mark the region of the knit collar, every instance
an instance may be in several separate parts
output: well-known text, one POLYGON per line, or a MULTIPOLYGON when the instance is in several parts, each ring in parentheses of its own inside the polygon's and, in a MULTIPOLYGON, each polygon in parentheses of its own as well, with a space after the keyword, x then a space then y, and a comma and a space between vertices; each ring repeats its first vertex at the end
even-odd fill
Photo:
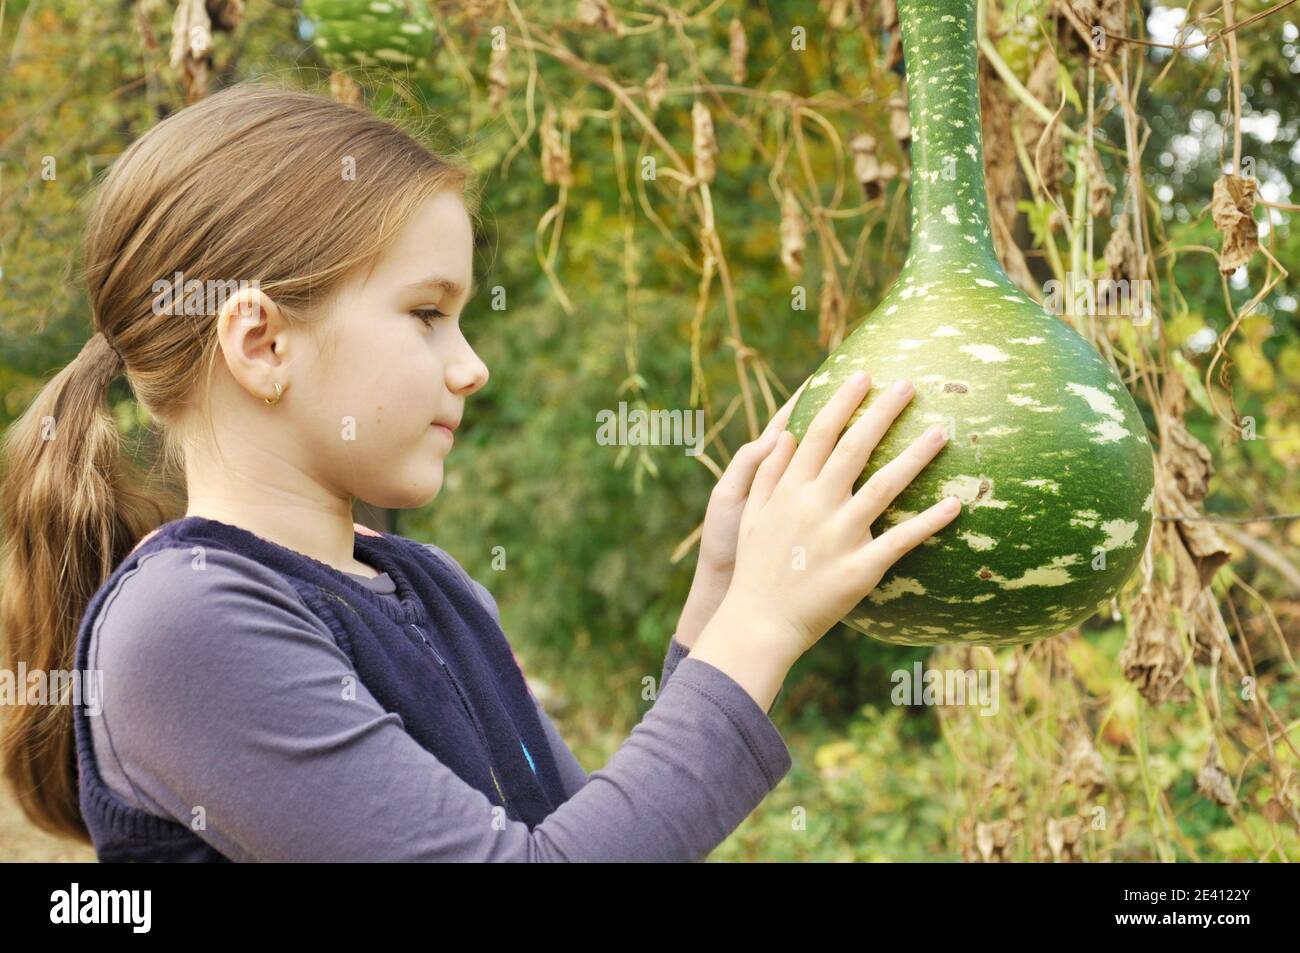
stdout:
POLYGON ((290 549, 238 526, 200 516, 188 516, 178 520, 172 525, 176 535, 185 536, 187 530, 214 532, 235 539, 246 546, 257 543, 271 547, 290 556, 303 560, 327 573, 336 580, 341 592, 346 591, 366 600, 389 618, 400 623, 427 624, 427 614, 399 560, 398 545, 388 534, 373 535, 359 531, 354 532, 354 558, 389 575, 395 585, 395 592, 388 594, 377 593, 357 578, 298 551, 290 549))

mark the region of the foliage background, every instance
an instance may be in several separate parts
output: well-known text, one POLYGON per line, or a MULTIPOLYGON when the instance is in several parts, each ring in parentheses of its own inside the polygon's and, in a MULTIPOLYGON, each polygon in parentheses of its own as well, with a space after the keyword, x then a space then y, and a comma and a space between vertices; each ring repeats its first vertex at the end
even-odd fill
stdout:
MULTIPOLYGON (((498 597, 508 635, 570 745, 589 772, 603 765, 648 707, 641 679, 656 675, 691 579, 691 540, 715 476, 678 447, 608 448, 593 440, 597 411, 629 406, 705 410, 719 468, 886 291, 906 252, 906 141, 889 100, 899 94, 903 68, 888 2, 558 3, 434 2, 439 39, 429 64, 403 72, 355 70, 332 86, 470 158, 485 183, 478 284, 504 288, 507 308, 493 311, 485 289, 461 319, 493 380, 469 405, 442 494, 430 508, 394 515, 397 532, 441 543, 498 597), (694 175, 692 104, 707 104, 717 128, 717 168, 704 189, 694 175), (799 276, 783 265, 782 197, 792 192, 811 221, 799 276), (646 99, 659 62, 669 67, 657 110, 646 99), (876 171, 851 146, 863 132, 875 139, 876 171), (745 34, 744 75, 735 71, 736 30, 745 34), (504 28, 508 57, 493 54, 493 28, 504 28), (645 155, 657 159, 657 179, 640 178, 645 155), (793 286, 807 289, 807 309, 792 308, 793 286), (721 272, 701 282, 710 249, 721 272), (792 29, 806 30, 805 49, 792 49, 792 29), (628 109, 636 103, 663 141, 628 109)), ((1212 584, 1237 656, 1246 659, 1271 712, 1241 696, 1240 678, 1223 662, 1189 667, 1186 698, 1145 699, 1117 661, 1132 625, 1132 592, 1115 614, 1030 648, 966 654, 889 646, 837 627, 794 668, 773 716, 795 758, 791 775, 712 857, 721 860, 1300 859, 1294 746, 1300 714, 1294 655, 1300 632, 1298 519, 1223 525, 1232 556, 1212 584), (999 666, 1008 697, 1000 716, 890 704, 891 673, 916 663, 999 666), (1232 798, 1215 797, 1207 763, 1227 777, 1232 798)), ((1300 511, 1300 338, 1297 324, 1295 182, 1300 156, 1300 14, 1280 9, 1235 31, 1242 95, 1242 153, 1254 158, 1264 206, 1253 213, 1274 259, 1289 270, 1240 322, 1233 317, 1278 275, 1261 254, 1221 281, 1215 256, 1221 240, 1208 209, 1215 180, 1232 166, 1231 52, 1225 39, 1181 52, 1130 43, 1123 64, 1139 92, 1144 209, 1160 284, 1157 332, 1112 331, 1114 347, 1187 384, 1186 427, 1214 459, 1204 512, 1254 517, 1300 511), (1240 420, 1249 414, 1267 440, 1241 440, 1240 420)), ((84 290, 69 283, 91 186, 129 142, 203 89, 169 62, 172 3, 18 0, 0 8, 0 425, 11 422, 92 331, 84 290), (41 178, 45 156, 54 156, 57 178, 41 178)), ((1199 2, 1189 8, 1028 0, 986 6, 992 48, 1018 82, 1077 130, 1086 120, 1086 51, 1068 38, 1065 7, 1115 18, 1129 36, 1195 41, 1224 28, 1223 9, 1199 2)), ((260 75, 330 94, 331 77, 294 2, 250 0, 233 29, 214 32, 207 89, 260 75)), ((1012 275, 1040 291, 1073 234, 1014 153, 991 191, 1013 210, 1007 229, 1024 262, 1012 275)), ((1028 148, 1061 156, 1052 191, 1072 209, 1078 147, 1044 130, 984 54, 985 96, 1028 148)), ((1132 162, 1120 108, 1098 119, 1101 167, 1118 194, 1096 223, 1090 274, 1103 274, 1132 162)), ((0 807, 0 858, 86 856, 30 832, 0 807)), ((112 398, 124 434, 148 433, 150 422, 120 381, 112 398)), ((1237 22, 1270 9, 1265 3, 1233 3, 1237 22)))

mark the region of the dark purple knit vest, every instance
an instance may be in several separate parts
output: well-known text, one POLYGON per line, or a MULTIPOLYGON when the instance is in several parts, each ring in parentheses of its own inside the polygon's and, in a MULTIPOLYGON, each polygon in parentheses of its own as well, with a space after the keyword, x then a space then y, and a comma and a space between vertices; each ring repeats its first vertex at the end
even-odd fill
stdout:
MULTIPOLYGON (((353 557, 390 575, 396 585, 397 604, 375 593, 343 572, 231 525, 195 516, 165 524, 124 559, 92 598, 78 630, 75 668, 85 672, 91 631, 108 592, 144 555, 161 549, 180 548, 198 554, 211 548, 233 551, 279 573, 328 626, 364 684, 387 711, 398 713, 408 734, 512 819, 534 827, 565 800, 563 786, 531 694, 499 625, 456 572, 422 545, 398 535, 356 533, 353 557)), ((227 861, 184 819, 163 818, 127 804, 104 783, 94 759, 90 728, 83 706, 75 706, 74 723, 81 810, 100 861, 227 861)))

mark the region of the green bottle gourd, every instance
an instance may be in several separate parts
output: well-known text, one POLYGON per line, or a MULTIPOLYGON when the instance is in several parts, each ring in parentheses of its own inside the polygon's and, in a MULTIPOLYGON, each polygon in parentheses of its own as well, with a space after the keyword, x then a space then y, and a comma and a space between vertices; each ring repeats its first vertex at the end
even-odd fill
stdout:
POLYGON ((394 68, 401 67, 417 68, 426 65, 432 54, 436 25, 426 0, 303 0, 302 15, 312 28, 311 40, 331 69, 346 69, 353 66, 394 68))
POLYGON ((991 244, 984 176, 975 40, 975 0, 898 0, 908 84, 912 159, 910 246, 903 270, 874 311, 825 359, 793 407, 787 428, 801 441, 813 418, 851 373, 863 368, 873 375, 872 388, 853 421, 895 380, 911 379, 916 393, 879 444, 855 489, 935 423, 946 426, 950 441, 871 527, 873 536, 953 494, 964 502, 958 518, 895 563, 872 591, 841 621, 878 640, 901 644, 1021 644, 1062 632, 1105 606, 1138 565, 1152 529, 1154 462, 1143 419, 1122 381, 1091 344, 1017 287, 1002 269, 991 244))

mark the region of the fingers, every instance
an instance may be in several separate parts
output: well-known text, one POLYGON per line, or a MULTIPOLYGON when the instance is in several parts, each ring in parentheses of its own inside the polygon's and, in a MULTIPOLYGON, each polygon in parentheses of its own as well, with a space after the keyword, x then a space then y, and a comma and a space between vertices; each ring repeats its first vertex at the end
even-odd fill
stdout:
POLYGON ((796 437, 788 431, 782 430, 775 434, 775 445, 759 467, 751 485, 745 514, 745 518, 749 519, 766 505, 786 470, 797 445, 796 437))
POLYGON ((818 478, 825 483, 836 499, 848 495, 868 464, 869 459, 885 433, 909 402, 914 392, 910 382, 903 380, 896 383, 879 395, 838 441, 818 478))
POLYGON ((795 404, 807 384, 811 379, 811 374, 773 416, 760 436, 744 445, 736 454, 715 487, 715 492, 743 499, 748 493, 758 467, 767 456, 775 443, 775 435, 783 431, 795 404))
POLYGON ((870 526, 933 459, 948 441, 945 427, 936 424, 928 429, 904 451, 876 471, 854 495, 848 507, 854 525, 870 526))
POLYGON ((870 375, 860 371, 851 376, 817 414, 794 453, 786 472, 797 481, 811 481, 817 477, 840 437, 847 423, 864 399, 870 387, 870 375))
POLYGON ((881 560, 882 572, 915 547, 949 524, 961 510, 961 501, 953 495, 913 517, 896 525, 867 544, 864 551, 870 553, 873 560, 881 560))
POLYGON ((780 409, 773 416, 764 432, 775 430, 784 430, 794 406, 798 398, 812 378, 811 374, 800 386, 780 409))
POLYGON ((742 499, 748 494, 755 474, 759 466, 770 452, 775 442, 775 431, 771 429, 758 438, 743 445, 734 456, 714 488, 714 495, 730 498, 742 499))

